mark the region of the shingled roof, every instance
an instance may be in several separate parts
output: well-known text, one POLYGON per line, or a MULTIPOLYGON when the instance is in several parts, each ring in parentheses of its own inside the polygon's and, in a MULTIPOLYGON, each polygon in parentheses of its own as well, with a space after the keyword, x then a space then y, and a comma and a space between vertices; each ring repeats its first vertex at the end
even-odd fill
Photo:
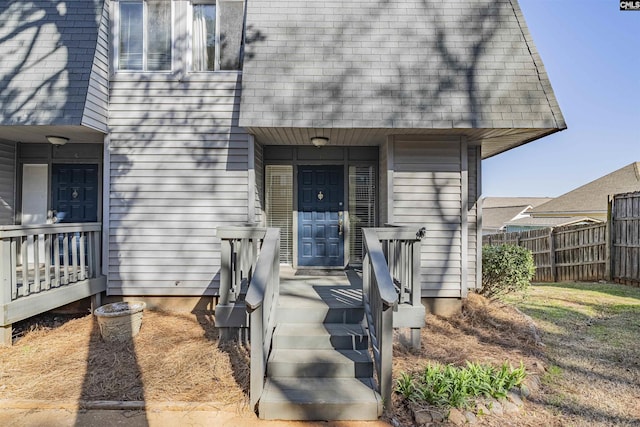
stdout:
POLYGON ((104 0, 81 0, 49 1, 37 0, 33 1, 0 1, 0 8, 0 124, 2 130, 0 137, 9 138, 6 134, 18 135, 22 126, 80 126, 86 113, 85 109, 97 45, 104 0))
POLYGON ((496 232, 500 229, 508 222, 522 214, 527 213, 529 208, 538 206, 551 200, 551 198, 535 197, 485 197, 482 202, 482 222, 483 230, 487 232, 496 232))
MULTIPOLYGON (((483 158, 566 127, 542 63, 533 43, 516 0, 364 0, 319 2, 308 0, 252 0, 247 3, 247 42, 242 85, 242 95, 239 124, 269 143, 296 143, 302 134, 294 132, 287 133, 286 128, 313 129, 308 135, 326 129, 325 136, 346 136, 344 129, 367 129, 364 139, 373 140, 395 133, 436 133, 453 129, 483 142, 483 158)), ((348 138, 353 143, 360 136, 353 132, 348 138)))
POLYGON ((621 193, 640 191, 640 162, 635 162, 575 189, 533 209, 529 212, 531 216, 544 215, 563 216, 575 215, 606 214, 608 205, 608 196, 621 193))

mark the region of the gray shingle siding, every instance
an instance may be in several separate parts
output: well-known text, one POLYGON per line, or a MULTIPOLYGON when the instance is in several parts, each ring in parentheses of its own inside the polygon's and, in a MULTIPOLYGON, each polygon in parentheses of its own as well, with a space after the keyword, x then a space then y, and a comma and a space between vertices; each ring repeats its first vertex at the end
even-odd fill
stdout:
POLYGON ((6 1, 0 1, 0 50, 2 57, 0 64, 0 125, 79 125, 82 121, 98 35, 98 29, 103 9, 104 0, 68 0, 64 2, 36 1, 6 1))
POLYGON ((91 70, 87 95, 83 111, 82 124, 92 128, 106 133, 108 130, 108 99, 109 77, 109 59, 108 55, 109 37, 109 6, 105 3, 103 7, 95 53, 91 70))
POLYGON ((538 55, 531 43, 519 7, 508 0, 454 0, 446 1, 413 0, 385 1, 365 0, 350 2, 332 1, 319 4, 308 0, 252 0, 247 7, 247 53, 244 65, 242 104, 240 126, 283 127, 480 128, 543 127, 562 128, 564 123, 538 55), (523 111, 510 109, 520 105, 530 106, 531 110, 523 111), (297 112, 302 114, 296 119, 290 115, 297 112))

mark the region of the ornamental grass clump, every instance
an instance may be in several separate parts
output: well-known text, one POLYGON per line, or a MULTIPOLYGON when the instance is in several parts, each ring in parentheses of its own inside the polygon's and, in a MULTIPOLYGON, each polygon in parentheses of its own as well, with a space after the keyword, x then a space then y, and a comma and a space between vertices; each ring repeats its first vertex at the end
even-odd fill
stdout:
POLYGON ((468 362, 466 367, 459 368, 452 365, 428 364, 422 372, 411 374, 403 372, 397 380, 395 391, 403 396, 408 401, 428 404, 441 407, 448 406, 458 408, 468 408, 475 399, 480 397, 495 398, 504 398, 511 389, 520 385, 526 377, 526 372, 522 361, 518 368, 514 368, 505 362, 500 368, 468 362))
POLYGON ((535 273, 535 266, 532 254, 528 249, 514 245, 503 244, 496 246, 487 245, 483 246, 482 255, 482 286, 479 293, 488 298, 494 298, 498 296, 528 288, 535 273))

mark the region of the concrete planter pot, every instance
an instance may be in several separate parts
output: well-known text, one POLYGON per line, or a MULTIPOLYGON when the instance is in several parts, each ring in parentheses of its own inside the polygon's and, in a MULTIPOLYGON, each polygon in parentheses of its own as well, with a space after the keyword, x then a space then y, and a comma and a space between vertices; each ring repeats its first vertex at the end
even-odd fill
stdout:
POLYGON ((109 342, 128 341, 138 334, 142 323, 143 311, 146 307, 146 303, 139 301, 133 302, 120 302, 103 305, 95 310, 94 312, 99 324, 101 335, 104 341, 109 342))

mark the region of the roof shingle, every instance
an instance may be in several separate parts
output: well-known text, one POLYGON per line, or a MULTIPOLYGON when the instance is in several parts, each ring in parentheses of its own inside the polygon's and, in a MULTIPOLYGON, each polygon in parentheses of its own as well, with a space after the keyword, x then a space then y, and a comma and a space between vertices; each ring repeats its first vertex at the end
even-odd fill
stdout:
POLYGON ((366 0, 317 2, 309 0, 251 0, 247 6, 247 44, 244 64, 240 127, 283 127, 301 127, 324 128, 425 128, 538 128, 561 129, 566 127, 543 66, 532 42, 516 0, 366 0))

